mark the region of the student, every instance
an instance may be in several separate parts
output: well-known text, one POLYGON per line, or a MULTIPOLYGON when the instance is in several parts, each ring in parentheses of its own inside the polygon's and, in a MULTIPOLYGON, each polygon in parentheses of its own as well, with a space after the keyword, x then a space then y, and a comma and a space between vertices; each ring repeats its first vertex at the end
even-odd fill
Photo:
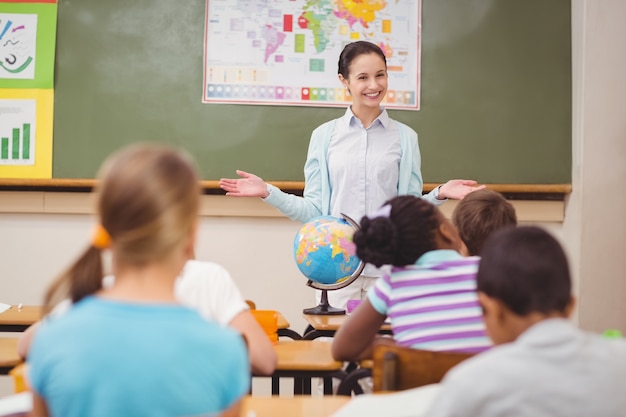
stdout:
POLYGON ((491 190, 483 189, 472 193, 467 196, 457 204, 452 214, 452 222, 457 228, 462 239, 466 246, 470 256, 478 256, 487 238, 495 231, 505 227, 517 225, 517 219, 514 207, 499 193, 491 190))
POLYGON ((195 311, 177 304, 174 292, 174 283, 188 259, 193 255, 200 193, 196 171, 190 158, 176 150, 156 145, 134 145, 119 151, 107 160, 100 172, 97 190, 97 216, 99 225, 90 246, 67 271, 53 283, 46 293, 45 304, 50 307, 56 298, 70 298, 75 305, 62 315, 44 320, 35 337, 29 355, 29 381, 34 393, 33 416, 146 416, 239 415, 240 398, 249 391, 250 371, 244 339, 234 330, 206 321, 195 311), (102 288, 102 252, 110 248, 115 281, 109 288, 102 288))
MULTIPOLYGON (((198 311, 202 317, 207 320, 214 321, 224 326, 228 325, 243 335, 247 342, 252 372, 255 375, 270 375, 274 372, 277 361, 276 352, 266 334, 249 311, 249 307, 227 270, 220 265, 212 262, 193 260, 188 260, 174 287, 176 298, 182 304, 198 311)), ((33 337, 40 323, 36 323, 21 334, 18 346, 18 352, 23 359, 27 359, 28 352, 33 337)), ((70 307, 71 301, 65 300, 56 306, 52 314, 62 314, 70 307)), ((103 281, 103 286, 110 286, 113 282, 114 276, 106 276, 103 281)))
MULTIPOLYGON (((220 187, 231 196, 260 197, 293 220, 306 222, 320 215, 331 215, 340 218, 342 213, 356 220, 380 207, 382 203, 397 195, 409 195, 422 196, 421 159, 416 132, 409 127, 390 118, 387 112, 381 105, 387 91, 387 67, 385 55, 376 44, 364 40, 346 44, 339 58, 338 79, 351 95, 352 103, 343 116, 323 124, 313 131, 304 168, 305 186, 303 197, 285 193, 253 174, 238 169, 239 179, 220 179, 220 187)), ((349 286, 328 293, 329 303, 336 307, 345 308, 349 299, 361 299, 380 272, 368 264, 361 276, 349 286)), ((448 198, 461 199, 470 192, 484 187, 477 186, 475 181, 461 180, 452 180, 437 187, 424 198, 435 204, 441 204, 448 198)))
POLYGON ((395 266, 390 273, 381 277, 336 333, 332 346, 334 359, 347 361, 370 358, 374 342, 391 342, 389 338, 377 336, 378 331, 386 318, 390 318, 394 341, 399 345, 437 351, 479 352, 486 349, 491 345, 486 335, 475 291, 475 278, 479 257, 463 257, 459 252, 462 242, 455 228, 436 207, 425 200, 412 196, 399 196, 390 200, 377 212, 361 219, 360 230, 354 233, 357 255, 364 261, 379 266, 387 264, 395 266))
POLYGON ((487 242, 483 250, 477 278, 478 295, 484 311, 484 318, 489 336, 497 346, 458 365, 449 372, 442 382, 441 390, 427 415, 431 417, 474 416, 489 417, 493 416, 610 417, 624 416, 626 412, 626 397, 623 392, 626 381, 626 342, 622 340, 609 340, 581 330, 568 320, 574 304, 566 255, 558 242, 547 232, 537 227, 526 226, 498 231, 487 242))

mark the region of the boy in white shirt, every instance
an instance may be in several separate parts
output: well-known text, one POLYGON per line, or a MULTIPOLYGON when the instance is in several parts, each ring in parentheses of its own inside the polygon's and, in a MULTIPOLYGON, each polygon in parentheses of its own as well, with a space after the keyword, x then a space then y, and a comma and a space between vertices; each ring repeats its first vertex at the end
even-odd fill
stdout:
POLYGON ((505 229, 495 233, 487 242, 483 250, 477 278, 477 288, 488 334, 497 346, 462 363, 451 370, 444 379, 439 394, 426 415, 430 417, 494 417, 498 416, 517 417, 587 417, 592 416, 615 417, 626 415, 626 398, 623 394, 623 388, 626 384, 626 342, 622 340, 607 340, 598 335, 582 331, 568 320, 574 304, 567 259, 559 243, 545 231, 537 227, 520 227, 505 229))

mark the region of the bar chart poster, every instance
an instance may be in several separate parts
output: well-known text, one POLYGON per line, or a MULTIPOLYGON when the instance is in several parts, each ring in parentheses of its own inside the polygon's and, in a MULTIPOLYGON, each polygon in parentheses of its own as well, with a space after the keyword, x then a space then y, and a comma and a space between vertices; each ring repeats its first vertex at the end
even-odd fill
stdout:
POLYGON ((389 90, 382 104, 389 108, 419 110, 421 0, 388 1, 380 0, 275 0, 271 2, 263 0, 236 1, 228 0, 207 0, 205 24, 203 88, 203 103, 265 104, 313 106, 344 106, 352 100, 337 78, 337 65, 339 56, 345 44, 360 40, 369 41, 378 45, 386 55, 389 84, 389 90))
POLYGON ((51 178, 52 170, 52 108, 53 90, 0 89, 0 133, 0 178, 51 178))
POLYGON ((34 151, 36 128, 36 101, 32 99, 28 100, 0 100, 0 164, 5 165, 26 165, 31 166, 35 164, 34 151))
POLYGON ((0 88, 53 88, 54 76, 54 63, 56 36, 57 8, 56 1, 41 1, 36 3, 31 1, 12 1, 0 0, 0 88))

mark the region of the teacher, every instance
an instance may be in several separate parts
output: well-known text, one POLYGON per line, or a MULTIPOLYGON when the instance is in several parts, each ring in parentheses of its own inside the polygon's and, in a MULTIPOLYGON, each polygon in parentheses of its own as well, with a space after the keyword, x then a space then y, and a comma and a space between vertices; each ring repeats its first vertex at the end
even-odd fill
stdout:
MULTIPOLYGON (((418 143, 417 133, 407 125, 391 119, 381 103, 387 93, 388 81, 386 58, 380 47, 369 41, 356 41, 346 45, 340 55, 338 65, 338 78, 351 96, 352 103, 342 117, 325 123, 315 129, 311 137, 304 169, 305 187, 302 197, 286 193, 255 175, 241 170, 236 171, 240 178, 232 179, 221 178, 219 184, 228 196, 245 197, 259 197, 293 220, 305 222, 322 215, 341 217, 342 212, 358 222, 363 216, 376 212, 384 202, 398 195, 413 195, 421 197, 436 205, 441 205, 448 199, 461 199, 470 192, 486 187, 471 180, 451 180, 433 189, 429 194, 422 196, 421 158, 418 143)), ((367 291, 382 273, 380 269, 368 264, 359 278, 349 286, 328 293, 329 304, 339 308, 345 308, 349 299, 363 299, 367 291)))

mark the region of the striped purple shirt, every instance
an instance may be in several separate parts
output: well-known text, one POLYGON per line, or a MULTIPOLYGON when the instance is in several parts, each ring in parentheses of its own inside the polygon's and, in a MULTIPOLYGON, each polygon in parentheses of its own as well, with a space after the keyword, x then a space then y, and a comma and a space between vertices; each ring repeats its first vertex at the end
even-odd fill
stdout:
POLYGON ((481 312, 476 293, 476 275, 480 258, 476 257, 462 257, 458 252, 451 250, 435 250, 425 254, 413 265, 401 268, 393 268, 392 272, 377 280, 374 287, 368 292, 368 298, 373 307, 380 313, 389 317, 396 342, 403 346, 436 351, 449 351, 480 352, 490 347, 491 343, 486 334, 481 312))

